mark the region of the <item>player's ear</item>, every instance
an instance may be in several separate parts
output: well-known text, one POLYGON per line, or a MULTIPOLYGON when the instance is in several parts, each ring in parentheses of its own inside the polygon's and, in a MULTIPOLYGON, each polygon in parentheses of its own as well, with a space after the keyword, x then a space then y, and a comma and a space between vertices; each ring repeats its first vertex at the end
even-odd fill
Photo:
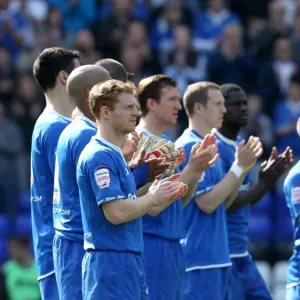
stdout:
POLYGON ((150 111, 154 109, 157 103, 157 102, 156 100, 152 98, 148 98, 147 101, 146 105, 148 110, 150 111))
POLYGON ((89 98, 89 94, 92 88, 90 87, 89 87, 85 89, 85 98, 88 99, 89 98))
POLYGON ((69 75, 64 71, 60 71, 58 75, 58 80, 60 81, 62 85, 66 86, 68 77, 69 75))
POLYGON ((106 106, 102 106, 100 109, 100 117, 104 119, 108 119, 106 120, 110 119, 110 111, 108 107, 106 106))
POLYGON ((198 102, 197 101, 194 105, 194 115, 201 115, 203 112, 203 107, 204 109, 203 105, 202 105, 198 102))

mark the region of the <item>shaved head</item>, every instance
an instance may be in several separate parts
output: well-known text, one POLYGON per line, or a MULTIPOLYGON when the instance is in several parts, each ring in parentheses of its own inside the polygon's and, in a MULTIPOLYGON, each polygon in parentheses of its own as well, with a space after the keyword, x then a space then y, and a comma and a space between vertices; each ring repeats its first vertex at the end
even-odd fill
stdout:
POLYGON ((124 66, 119 62, 115 60, 108 58, 106 59, 102 59, 96 62, 95 64, 104 68, 110 73, 112 79, 118 80, 123 82, 127 82, 128 80, 128 74, 124 66))
POLYGON ((77 68, 72 71, 68 78, 67 83, 67 91, 70 96, 75 101, 76 105, 79 109, 83 111, 87 101, 89 91, 92 87, 98 83, 107 81, 107 80, 111 79, 109 72, 105 68, 95 65, 85 65, 77 68))

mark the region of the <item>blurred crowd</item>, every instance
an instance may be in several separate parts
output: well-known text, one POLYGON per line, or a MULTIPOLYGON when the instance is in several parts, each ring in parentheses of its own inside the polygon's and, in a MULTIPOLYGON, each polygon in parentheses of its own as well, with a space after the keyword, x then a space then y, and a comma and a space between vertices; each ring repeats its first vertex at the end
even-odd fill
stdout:
MULTIPOLYGON (((123 63, 128 72, 132 73, 131 80, 137 84, 143 77, 159 73, 167 74, 179 82, 181 94, 185 91, 187 85, 197 81, 208 80, 219 84, 236 83, 246 90, 249 96, 249 123, 241 134, 246 137, 252 134, 260 137, 265 147, 265 156, 269 155, 272 145, 276 145, 281 152, 288 144, 293 149, 296 162, 300 155, 300 144, 295 125, 300 113, 300 0, 119 0, 0 0, 0 213, 6 213, 13 217, 17 215, 21 199, 28 201, 31 135, 35 121, 44 108, 45 100, 32 76, 32 65, 39 52, 48 47, 59 46, 81 50, 81 64, 92 64, 101 58, 113 58, 123 63)), ((186 114, 182 111, 179 118, 179 124, 172 132, 174 138, 180 134, 187 124, 186 114)))

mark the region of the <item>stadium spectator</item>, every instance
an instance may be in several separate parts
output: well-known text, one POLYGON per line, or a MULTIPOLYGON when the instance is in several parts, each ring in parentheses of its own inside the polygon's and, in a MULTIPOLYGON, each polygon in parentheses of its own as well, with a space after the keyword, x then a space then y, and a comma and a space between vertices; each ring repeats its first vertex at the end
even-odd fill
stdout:
POLYGON ((18 300, 22 299, 39 300, 41 299, 38 283, 36 279, 37 273, 36 266, 30 248, 30 242, 28 237, 17 236, 10 239, 9 244, 9 252, 11 259, 9 260, 3 265, 2 270, 5 280, 5 285, 8 296, 10 300, 18 300))
POLYGON ((220 45, 216 52, 211 55, 208 62, 208 77, 210 81, 220 84, 224 84, 229 82, 237 84, 241 86, 246 90, 250 90, 254 88, 256 72, 256 63, 252 54, 245 49, 243 42, 243 30, 241 26, 237 24, 229 24, 224 29, 224 33, 220 41, 220 45))

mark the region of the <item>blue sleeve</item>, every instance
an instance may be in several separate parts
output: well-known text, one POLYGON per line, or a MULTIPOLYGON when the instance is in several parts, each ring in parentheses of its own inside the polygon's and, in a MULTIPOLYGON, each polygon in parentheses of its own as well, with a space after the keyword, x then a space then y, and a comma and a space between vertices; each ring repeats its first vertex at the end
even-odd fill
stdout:
POLYGON ((114 158, 112 154, 102 151, 97 158, 92 161, 88 167, 89 177, 96 200, 98 205, 107 202, 114 200, 126 199, 127 198, 121 187, 120 181, 119 169, 115 162, 119 159, 114 158))
POLYGON ((46 157, 49 166, 52 174, 54 177, 55 162, 55 158, 58 141, 60 136, 62 132, 68 124, 62 123, 52 123, 48 130, 46 132, 43 138, 44 153, 46 157))
POLYGON ((149 174, 149 166, 148 164, 144 164, 136 168, 132 171, 136 185, 137 190, 138 189, 145 185, 147 182, 147 181, 149 174))
POLYGON ((215 173, 216 166, 212 166, 212 167, 203 172, 201 177, 197 185, 196 191, 195 192, 195 196, 198 196, 203 195, 207 193, 213 189, 215 185, 219 182, 218 177, 215 173))

